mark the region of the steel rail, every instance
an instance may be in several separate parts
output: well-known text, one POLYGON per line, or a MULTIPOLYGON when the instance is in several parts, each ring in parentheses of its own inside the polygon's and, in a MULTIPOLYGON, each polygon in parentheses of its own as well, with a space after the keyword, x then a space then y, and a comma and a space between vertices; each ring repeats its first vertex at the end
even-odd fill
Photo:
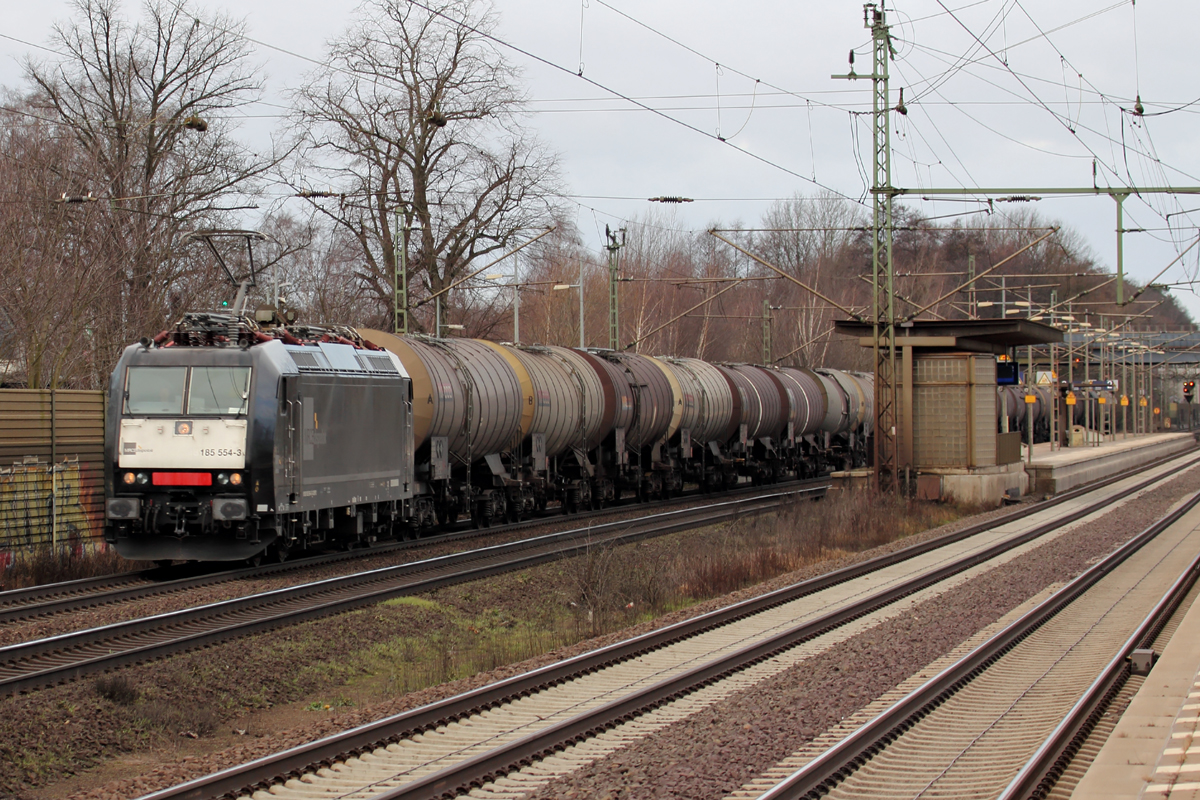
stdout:
MULTIPOLYGON (((498 535, 550 525, 561 520, 581 521, 623 513, 635 508, 669 508, 695 501, 702 496, 697 491, 649 504, 622 503, 564 518, 556 509, 518 522, 476 529, 468 527, 465 521, 456 524, 459 529, 413 539, 387 542, 349 551, 314 555, 276 563, 207 572, 202 574, 161 580, 174 572, 187 571, 187 564, 166 569, 156 568, 81 579, 0 592, 0 625, 38 617, 163 595, 248 578, 256 578, 378 556, 382 554, 498 535)), ((733 499, 762 492, 762 487, 746 486, 722 492, 721 499, 733 499)), ((778 484, 777 488, 806 485, 827 480, 819 478, 778 484)))
POLYGON ((1180 575, 1079 700, 1000 795, 998 800, 1016 800, 1046 797, 1070 764, 1101 716, 1132 674, 1130 657, 1134 650, 1152 643, 1179 608, 1200 575, 1200 553, 1180 575))
MULTIPOLYGON (((372 750, 586 674, 836 585, 1045 509, 1041 505, 857 564, 577 657, 245 764, 147 795, 143 800, 195 800, 230 795, 252 788, 263 788, 276 780, 372 750)), ((558 725, 384 795, 388 798, 441 796, 452 786, 476 785, 658 705, 828 631, 1084 517, 1167 476, 1151 478, 1024 533, 855 602, 850 605, 690 671, 558 725)))
POLYGON ((664 512, 632 522, 619 521, 544 536, 306 584, 149 617, 0 648, 0 693, 18 693, 77 678, 83 675, 154 658, 375 603, 400 594, 409 594, 530 566, 566 557, 603 542, 634 541, 771 509, 800 496, 823 494, 827 483, 700 507, 664 512))
POLYGON ((761 796, 760 800, 795 800, 821 797, 856 770, 857 766, 880 752, 935 708, 944 702, 1090 588, 1140 548, 1180 519, 1200 502, 1199 491, 1185 502, 1084 572, 1046 600, 918 688, 761 796))
MULTIPOLYGON (((483 529, 465 529, 409 540, 388 542, 353 551, 315 555, 279 563, 225 570, 163 581, 155 578, 164 574, 160 568, 44 585, 0 592, 0 625, 33 618, 168 594, 246 578, 268 577, 276 574, 366 558, 388 553, 536 528, 561 518, 555 511, 538 517, 483 529), (138 580, 154 582, 128 586, 138 580), (119 587, 107 592, 102 590, 107 586, 119 587)), ((1041 503, 1040 508, 1048 508, 1103 485, 1107 485, 1181 456, 1184 451, 1130 469, 1090 484, 1070 490, 1041 503)), ((628 504, 620 504, 574 516, 577 521, 621 513, 637 506, 628 504)), ((684 495, 657 502, 656 507, 669 507, 689 502, 697 498, 700 493, 690 492, 684 495)), ((758 491, 759 487, 745 487, 722 493, 722 497, 732 499, 758 491)))

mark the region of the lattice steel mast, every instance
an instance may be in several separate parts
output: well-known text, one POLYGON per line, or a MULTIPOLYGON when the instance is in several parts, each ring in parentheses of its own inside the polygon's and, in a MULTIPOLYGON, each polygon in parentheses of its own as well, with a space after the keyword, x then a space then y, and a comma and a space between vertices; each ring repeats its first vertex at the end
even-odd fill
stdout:
POLYGON ((893 226, 893 201, 896 191, 891 182, 890 112, 889 89, 889 60, 894 54, 883 1, 864 4, 864 26, 872 30, 873 52, 873 67, 871 75, 859 75, 853 72, 853 50, 850 55, 850 74, 831 76, 840 79, 871 78, 873 87, 873 175, 871 191, 873 196, 873 257, 872 262, 875 412, 874 453, 876 484, 880 489, 891 490, 898 487, 897 404, 894 296, 894 272, 892 256, 893 226))
POLYGON ((609 278, 609 349, 620 350, 619 337, 619 297, 618 293, 619 275, 619 253, 625 242, 625 229, 621 228, 615 233, 606 224, 606 230, 609 278), (621 233, 619 238, 616 233, 621 233))

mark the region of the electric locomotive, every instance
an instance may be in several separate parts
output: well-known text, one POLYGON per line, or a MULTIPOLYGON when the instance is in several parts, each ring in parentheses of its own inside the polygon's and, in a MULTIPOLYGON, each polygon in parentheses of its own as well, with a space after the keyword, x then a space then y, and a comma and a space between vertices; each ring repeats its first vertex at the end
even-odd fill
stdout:
POLYGON ((105 442, 106 538, 126 558, 157 561, 254 559, 269 551, 282 559, 296 546, 315 546, 332 539, 344 545, 394 534, 408 517, 413 493, 411 383, 399 360, 343 329, 309 328, 265 332, 245 318, 217 313, 188 314, 175 328, 126 348, 111 376, 105 442))

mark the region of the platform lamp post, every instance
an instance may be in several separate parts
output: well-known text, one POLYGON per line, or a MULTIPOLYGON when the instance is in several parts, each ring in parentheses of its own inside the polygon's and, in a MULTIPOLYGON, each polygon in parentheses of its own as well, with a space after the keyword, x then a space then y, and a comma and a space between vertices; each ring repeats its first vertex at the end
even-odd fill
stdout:
MULTIPOLYGON (((519 280, 519 261, 514 260, 513 277, 513 281, 512 285, 513 291, 513 344, 520 344, 519 331, 519 316, 520 294, 521 284, 519 280)), ((507 276, 502 273, 493 273, 482 276, 486 280, 498 280, 507 276)))
POLYGON ((584 323, 584 298, 582 276, 583 265, 581 259, 580 266, 581 274, 579 284, 556 284, 552 286, 552 291, 560 291, 575 288, 579 289, 579 349, 585 349, 584 323))

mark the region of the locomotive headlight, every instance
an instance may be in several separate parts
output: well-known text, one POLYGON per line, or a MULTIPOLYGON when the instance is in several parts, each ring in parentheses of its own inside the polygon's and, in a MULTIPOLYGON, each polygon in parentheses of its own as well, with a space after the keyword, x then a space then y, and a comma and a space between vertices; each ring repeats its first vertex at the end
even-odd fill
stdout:
POLYGON ((243 480, 241 474, 236 471, 229 476, 229 480, 232 485, 236 486, 240 486, 243 480))
POLYGON ((125 472, 122 477, 124 484, 128 485, 132 485, 135 483, 136 477, 133 472, 125 472))
POLYGON ((223 486, 229 484, 229 476, 225 473, 221 472, 216 475, 216 479, 218 484, 223 486))
POLYGON ((150 479, 149 475, 143 472, 137 474, 136 478, 138 485, 145 485, 149 483, 150 479))

